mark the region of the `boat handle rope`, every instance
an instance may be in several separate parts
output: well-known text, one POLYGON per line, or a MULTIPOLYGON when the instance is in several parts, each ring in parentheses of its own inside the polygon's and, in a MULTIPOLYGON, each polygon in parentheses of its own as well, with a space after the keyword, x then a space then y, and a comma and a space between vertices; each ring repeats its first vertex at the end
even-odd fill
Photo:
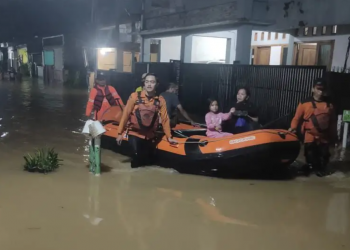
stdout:
MULTIPOLYGON (((215 140, 210 141, 204 140, 206 141, 190 142, 177 142, 177 144, 199 144, 204 147, 205 146, 209 143, 213 142, 217 142, 225 140, 227 140, 227 136, 226 138, 222 138, 215 140)), ((285 139, 285 136, 287 133, 279 131, 274 133, 270 132, 268 133, 276 134, 280 136, 282 135, 284 138, 281 139, 285 139)), ((176 131, 173 132, 176 133, 184 138, 192 138, 187 136, 186 136, 176 131)), ((162 139, 162 141, 168 141, 163 139, 162 139)), ((252 134, 248 134, 247 136, 251 135, 252 134)), ((266 130, 265 133, 267 132, 266 130)))

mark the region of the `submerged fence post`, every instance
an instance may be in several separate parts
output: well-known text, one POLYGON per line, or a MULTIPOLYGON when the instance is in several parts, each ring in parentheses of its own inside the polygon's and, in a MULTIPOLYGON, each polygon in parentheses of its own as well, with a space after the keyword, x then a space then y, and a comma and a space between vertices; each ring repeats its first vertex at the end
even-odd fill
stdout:
POLYGON ((101 162, 101 152, 100 148, 101 144, 101 137, 99 136, 94 139, 94 172, 95 176, 99 176, 101 173, 101 166, 100 168, 101 162))
POLYGON ((92 173, 94 172, 94 161, 95 163, 94 159, 95 155, 94 157, 94 142, 93 140, 95 139, 90 138, 89 141, 89 172, 92 173))
POLYGON ((344 125, 343 135, 342 148, 345 149, 346 149, 347 146, 348 132, 349 123, 347 122, 345 122, 344 125))

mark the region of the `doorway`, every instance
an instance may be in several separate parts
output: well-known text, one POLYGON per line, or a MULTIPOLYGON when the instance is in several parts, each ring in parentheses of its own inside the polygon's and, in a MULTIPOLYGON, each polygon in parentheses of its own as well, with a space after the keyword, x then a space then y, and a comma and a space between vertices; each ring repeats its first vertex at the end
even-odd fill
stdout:
POLYGON ((332 41, 327 41, 312 43, 296 43, 294 47, 294 52, 293 65, 308 66, 326 66, 329 71, 332 64, 334 45, 334 40, 332 41))
POLYGON ((313 44, 301 44, 299 45, 298 58, 298 65, 303 66, 311 66, 316 65, 317 44, 317 43, 313 44))
POLYGON ((270 61, 271 47, 257 47, 256 50, 256 52, 254 56, 254 64, 257 65, 269 65, 270 63, 270 61))

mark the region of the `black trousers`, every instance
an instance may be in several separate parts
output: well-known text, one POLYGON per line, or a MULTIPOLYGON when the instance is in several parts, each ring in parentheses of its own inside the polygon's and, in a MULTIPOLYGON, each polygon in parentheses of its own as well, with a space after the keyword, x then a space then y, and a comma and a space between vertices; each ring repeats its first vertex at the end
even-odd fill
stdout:
POLYGON ((316 171, 325 171, 329 162, 330 156, 329 148, 329 144, 327 143, 320 143, 315 142, 311 143, 305 143, 304 146, 304 151, 307 164, 311 165, 316 171))
POLYGON ((150 140, 142 139, 138 137, 130 135, 129 135, 128 139, 132 155, 131 156, 131 167, 134 168, 142 167, 144 166, 153 164, 155 156, 156 144, 154 140, 150 140))

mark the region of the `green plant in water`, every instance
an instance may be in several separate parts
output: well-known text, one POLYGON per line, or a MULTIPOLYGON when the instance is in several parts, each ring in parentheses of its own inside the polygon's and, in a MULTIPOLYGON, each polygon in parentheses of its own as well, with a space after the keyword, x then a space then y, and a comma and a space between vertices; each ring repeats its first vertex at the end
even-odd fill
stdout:
POLYGON ((24 169, 25 171, 34 172, 46 173, 54 171, 59 168, 62 164, 60 163, 62 160, 58 158, 58 154, 55 152, 53 148, 49 149, 40 149, 36 151, 34 155, 28 154, 24 157, 25 162, 24 169))

